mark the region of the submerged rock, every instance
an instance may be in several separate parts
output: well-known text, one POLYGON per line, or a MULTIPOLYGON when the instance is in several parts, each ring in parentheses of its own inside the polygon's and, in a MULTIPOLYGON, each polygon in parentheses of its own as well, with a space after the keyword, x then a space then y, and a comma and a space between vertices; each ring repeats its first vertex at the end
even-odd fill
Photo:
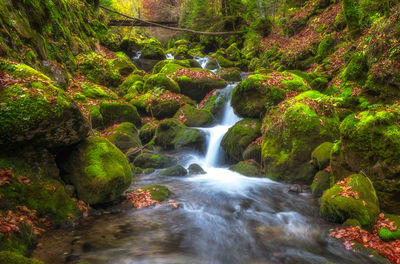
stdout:
POLYGON ((142 168, 153 168, 157 169, 169 167, 174 165, 177 163, 177 159, 174 157, 160 154, 156 154, 151 152, 146 152, 137 156, 134 161, 134 164, 142 168))
POLYGON ((147 190, 150 191, 153 200, 155 200, 161 202, 167 199, 167 198, 170 194, 170 190, 165 186, 157 184, 156 184, 140 188, 145 191, 147 190))
POLYGON ((90 137, 76 146, 60 160, 60 166, 64 172, 62 176, 65 181, 71 183, 75 186, 78 198, 90 204, 98 204, 110 202, 119 197, 129 186, 132 180, 132 171, 129 165, 128 161, 123 153, 106 139, 98 137, 90 137))
POLYGON ((200 165, 193 163, 195 164, 191 164, 188 169, 189 173, 190 174, 194 175, 199 174, 206 174, 206 173, 200 165))
POLYGON ((187 174, 187 170, 183 167, 182 166, 177 164, 171 167, 167 168, 160 172, 160 175, 167 176, 186 176, 187 174))

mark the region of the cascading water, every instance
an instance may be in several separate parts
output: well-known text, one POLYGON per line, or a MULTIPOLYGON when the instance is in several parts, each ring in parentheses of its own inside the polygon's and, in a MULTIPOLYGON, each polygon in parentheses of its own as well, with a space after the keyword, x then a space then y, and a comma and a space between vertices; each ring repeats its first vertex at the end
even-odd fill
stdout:
MULTIPOLYGON (((178 264, 182 263, 204 264, 293 264, 304 263, 319 264, 332 262, 349 264, 386 263, 381 259, 369 257, 367 252, 354 252, 345 250, 340 241, 331 239, 328 234, 329 226, 319 218, 314 199, 308 194, 288 194, 288 186, 263 178, 246 177, 219 166, 219 155, 221 139, 228 129, 239 120, 227 100, 223 117, 219 124, 211 128, 202 129, 209 134, 207 154, 205 156, 193 155, 183 166, 195 162, 202 165, 207 174, 184 177, 163 177, 157 172, 142 176, 134 182, 131 188, 137 188, 153 184, 164 184, 174 193, 171 198, 182 205, 177 209, 165 203, 159 207, 111 214, 107 214, 88 220, 74 230, 60 230, 46 233, 41 241, 42 247, 34 252, 34 257, 41 259, 46 263, 73 263, 86 262, 92 264, 126 264, 149 263, 178 264)), ((232 91, 236 84, 231 84, 220 93, 229 99, 232 91)))

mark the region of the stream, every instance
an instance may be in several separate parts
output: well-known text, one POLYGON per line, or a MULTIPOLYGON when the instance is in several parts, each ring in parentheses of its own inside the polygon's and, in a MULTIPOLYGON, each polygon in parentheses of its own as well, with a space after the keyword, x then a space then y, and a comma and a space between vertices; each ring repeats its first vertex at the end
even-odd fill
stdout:
MULTIPOLYGON (((202 264, 206 263, 225 264, 259 264, 340 263, 359 264, 372 263, 386 263, 377 258, 370 258, 367 252, 355 252, 346 250, 341 241, 329 237, 329 230, 335 226, 327 223, 319 217, 318 201, 308 193, 296 194, 287 192, 290 186, 263 178, 246 177, 227 169, 223 164, 223 155, 220 149, 221 139, 230 127, 240 120, 234 113, 227 99, 222 119, 212 128, 201 128, 207 135, 208 146, 206 155, 198 155, 191 153, 180 153, 180 164, 187 168, 192 163, 200 164, 207 174, 182 177, 168 177, 159 175, 160 169, 149 175, 143 175, 135 179, 130 189, 156 184, 166 185, 172 192, 170 198, 179 203, 181 207, 175 208, 165 203, 157 207, 144 209, 105 213, 98 216, 91 216, 80 225, 74 228, 49 231, 44 234, 33 256, 47 263, 65 263, 116 264, 151 263, 176 264, 185 263, 202 264)), ((233 89, 238 83, 232 83, 225 88, 221 94, 229 98, 233 89)), ((203 67, 207 64, 203 58, 197 58, 203 67)))

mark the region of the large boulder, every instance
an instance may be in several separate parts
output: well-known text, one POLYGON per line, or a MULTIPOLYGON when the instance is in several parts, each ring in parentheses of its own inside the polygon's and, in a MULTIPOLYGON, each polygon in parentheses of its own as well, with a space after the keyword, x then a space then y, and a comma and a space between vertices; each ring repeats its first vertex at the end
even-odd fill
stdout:
POLYGON ((176 80, 179 85, 181 89, 181 93, 199 102, 212 90, 218 88, 223 88, 227 85, 225 81, 210 71, 201 69, 191 68, 193 69, 180 69, 175 72, 171 74, 172 78, 176 80))
POLYGON ((143 87, 144 91, 145 92, 156 88, 168 90, 174 93, 180 93, 180 89, 178 84, 172 79, 165 74, 163 73, 159 73, 149 77, 145 82, 143 87))
POLYGON ((141 53, 140 59, 163 60, 167 58, 166 57, 164 51, 160 45, 157 45, 153 43, 148 43, 146 44, 145 44, 142 50, 142 55, 141 53))
POLYGON ((284 73, 277 72, 273 72, 268 74, 259 74, 251 75, 240 83, 233 91, 231 99, 231 104, 234 109, 235 113, 242 117, 260 118, 273 107, 285 99, 285 94, 291 91, 295 91, 299 92, 308 90, 309 88, 304 80, 295 74, 283 72, 284 73))
POLYGON ((340 181, 331 188, 326 191, 322 197, 322 203, 320 209, 321 215, 328 220, 337 223, 343 223, 349 219, 354 219, 358 221, 362 227, 371 230, 376 222, 379 212, 380 212, 378 199, 372 182, 366 177, 358 174, 354 174, 340 181))
POLYGON ((400 121, 400 110, 396 106, 381 110, 360 112, 362 113, 352 114, 345 118, 340 127, 340 143, 336 144, 332 151, 332 158, 331 165, 333 174, 335 181, 342 179, 350 174, 362 172, 369 177, 372 181, 380 198, 381 206, 386 212, 398 213, 398 209, 400 205, 400 167, 399 163, 400 157, 400 126, 398 125, 400 121))
POLYGON ((139 93, 134 96, 130 101, 130 104, 134 105, 138 110, 142 114, 148 116, 152 116, 158 119, 170 118, 173 117, 180 107, 186 104, 195 104, 195 102, 189 98, 181 94, 173 93, 167 90, 159 89, 151 90, 143 94, 139 93))
POLYGON ((106 136, 107 139, 123 152, 126 152, 128 149, 133 148, 141 147, 141 143, 139 138, 137 129, 134 125, 134 124, 127 122, 121 124, 113 126, 109 128, 102 132, 102 134, 106 136))
POLYGON ((130 122, 137 126, 141 126, 141 120, 136 108, 136 107, 126 103, 114 102, 100 102, 100 112, 103 120, 103 124, 107 127, 108 126, 125 122, 130 122))
POLYGON ((311 159, 313 163, 317 168, 321 170, 325 169, 329 164, 330 166, 330 161, 331 151, 334 145, 333 143, 329 142, 325 142, 320 145, 313 151, 311 155, 311 159))
POLYGON ((320 170, 322 171, 318 171, 315 175, 312 183, 311 188, 313 195, 318 196, 318 197, 322 195, 324 191, 330 188, 330 176, 331 176, 330 172, 329 172, 325 170, 320 170))
POLYGON ((191 127, 206 127, 211 125, 214 120, 214 118, 211 112, 205 109, 199 109, 193 106, 186 104, 180 108, 174 116, 174 118, 178 119, 183 122, 186 126, 191 127))
POLYGON ((165 150, 196 150, 200 151, 204 150, 205 144, 205 135, 200 130, 192 128, 188 128, 179 121, 175 119, 167 119, 162 121, 161 121, 156 131, 155 140, 155 145, 159 146, 165 150))
POLYGON ((97 137, 91 137, 77 145, 68 153, 61 158, 59 164, 63 172, 62 176, 65 181, 75 186, 78 198, 90 204, 98 204, 110 202, 119 197, 129 186, 132 180, 132 170, 124 154, 116 147, 105 138, 97 137))
POLYGON ((144 152, 136 157, 134 161, 135 166, 137 166, 141 168, 153 168, 157 169, 166 168, 174 165, 177 164, 177 160, 175 157, 166 155, 158 154, 150 152, 144 152))
POLYGON ((266 176, 272 179, 299 182, 310 184, 317 170, 310 162, 311 152, 323 142, 332 141, 338 138, 339 132, 339 119, 331 102, 329 97, 323 95, 315 91, 310 91, 288 100, 283 103, 278 107, 272 110, 264 119, 263 128, 262 155, 266 176))
POLYGON ((247 118, 249 119, 244 119, 238 122, 228 130, 228 131, 224 136, 221 142, 221 146, 231 160, 235 161, 239 161, 243 160, 243 153, 247 146, 256 139, 261 136, 261 122, 257 119, 251 119, 247 118))
POLYGON ((239 82, 242 80, 242 76, 240 70, 241 69, 236 68, 232 67, 234 68, 223 68, 219 70, 218 75, 219 76, 223 79, 228 82, 239 82))
POLYGON ((17 145, 35 145, 47 148, 57 148, 67 146, 78 142, 87 136, 89 129, 89 124, 82 114, 78 107, 66 93, 52 85, 50 79, 41 73, 23 64, 13 64, 7 61, 0 60, 0 71, 3 71, 2 76, 6 81, 0 90, 0 146, 10 146, 14 148, 17 145))

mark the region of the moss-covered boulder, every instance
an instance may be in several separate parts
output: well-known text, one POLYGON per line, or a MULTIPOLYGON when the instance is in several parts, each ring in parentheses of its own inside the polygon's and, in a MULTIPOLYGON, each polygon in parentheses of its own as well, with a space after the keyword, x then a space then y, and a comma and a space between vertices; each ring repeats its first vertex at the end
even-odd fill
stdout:
POLYGON ((141 127, 139 135, 142 144, 146 144, 150 142, 153 138, 155 135, 156 130, 158 126, 159 122, 158 120, 153 120, 149 122, 148 122, 144 125, 141 127))
POLYGON ((44 264, 44 263, 36 259, 30 258, 28 258, 16 253, 8 251, 0 251, 0 263, 9 264, 44 264))
POLYGON ((116 147, 106 139, 99 137, 91 137, 77 145, 69 152, 65 154, 59 163, 63 172, 62 176, 65 181, 75 186, 78 198, 90 204, 98 204, 110 202, 119 197, 129 186, 132 180, 132 171, 124 154, 116 147))
POLYGON ((165 186, 157 184, 156 184, 140 188, 145 191, 148 190, 148 192, 149 190, 153 200, 155 200, 161 202, 167 199, 167 198, 170 194, 170 190, 165 186))
POLYGON ((381 239, 385 241, 389 241, 398 240, 400 239, 400 217, 399 215, 395 215, 387 214, 383 216, 383 218, 387 218, 390 222, 393 222, 393 226, 398 228, 394 230, 389 227, 385 228, 384 227, 379 229, 378 234, 381 239))
POLYGON ((140 93, 137 94, 130 100, 130 104, 134 105, 142 115, 152 116, 158 119, 170 118, 173 117, 180 107, 186 104, 190 104, 194 105, 196 103, 189 98, 181 94, 173 93, 167 90, 161 89, 154 89, 142 94, 140 93))
POLYGON ((138 135, 138 131, 134 124, 127 122, 121 124, 113 126, 105 130, 102 134, 104 134, 108 140, 112 143, 123 152, 126 152, 128 149, 141 147, 141 142, 138 135))
POLYGON ((175 119, 178 119, 186 125, 186 126, 191 127, 206 127, 211 125, 214 120, 214 118, 210 111, 209 111, 205 109, 199 109, 191 105, 186 104, 180 108, 174 116, 175 119))
POLYGON ((310 184, 314 176, 317 171, 310 162, 311 152, 323 142, 332 141, 338 138, 339 134, 339 119, 329 98, 316 91, 311 91, 302 94, 281 104, 270 112, 264 119, 263 128, 262 155, 266 176, 275 180, 282 180, 307 183, 310 184))
POLYGON ((201 166, 195 163, 191 164, 188 168, 189 174, 193 175, 202 174, 206 174, 206 173, 201 166))
POLYGON ((317 196, 321 196, 324 191, 330 188, 330 178, 331 176, 329 172, 324 170, 320 170, 322 171, 318 171, 314 177, 311 187, 311 188, 313 195, 317 196))
POLYGON ((305 91, 309 89, 307 85, 303 79, 295 74, 283 72, 284 73, 275 72, 267 74, 259 74, 251 75, 240 83, 233 91, 231 99, 231 104, 234 109, 235 113, 242 117, 259 118, 267 112, 274 106, 283 101, 287 92, 292 91, 305 91))
POLYGON ((85 82, 80 84, 81 89, 81 93, 88 98, 92 99, 103 100, 112 100, 117 99, 117 95, 113 92, 103 86, 88 82, 85 82))
POLYGON ((162 121, 161 121, 156 131, 155 140, 155 144, 161 147, 165 150, 197 150, 201 151, 204 150, 205 144, 205 135, 200 130, 192 128, 188 128, 179 121, 175 119, 167 119, 162 121))
MULTIPOLYGON (((163 60, 159 62, 154 66, 153 70, 153 74, 157 74, 161 72, 164 68, 165 66, 169 64, 174 64, 170 66, 174 68, 178 66, 175 65, 181 66, 177 68, 190 68, 191 66, 191 64, 189 60, 184 60, 166 59, 168 60, 163 60)), ((169 65, 168 67, 167 66, 163 72, 163 73, 167 74, 174 73, 170 71, 169 71, 169 65), (168 72, 166 72, 167 70, 168 72)))
POLYGON ((342 223, 349 219, 357 219, 362 227, 371 230, 377 219, 379 212, 380 212, 378 199, 371 181, 366 177, 358 174, 354 174, 337 183, 331 188, 326 191, 322 197, 322 203, 320 208, 320 212, 323 217, 328 220, 337 223, 342 223))
POLYGON ((225 104, 227 100, 228 99, 226 94, 219 89, 215 89, 208 94, 206 96, 203 100, 199 105, 199 109, 204 109, 210 111, 216 119, 218 119, 222 117, 225 104))
POLYGON ((153 168, 157 169, 166 168, 174 165, 177 163, 177 159, 175 157, 166 155, 151 153, 153 152, 146 152, 139 155, 135 158, 134 163, 136 166, 140 166, 142 168, 153 168))
POLYGON ((226 81, 229 82, 239 82, 242 80, 242 76, 239 68, 223 68, 219 70, 218 75, 220 77, 226 81))
POLYGON ((257 176, 263 174, 260 172, 260 168, 258 164, 254 161, 240 161, 240 162, 234 165, 230 166, 230 170, 234 171, 246 176, 257 176))
POLYGON ((100 112, 102 116, 104 126, 109 126, 125 122, 129 122, 134 124, 136 126, 141 127, 141 120, 139 115, 135 106, 126 103, 112 102, 100 102, 100 112))
POLYGON ((260 138, 255 141, 254 141, 247 146, 242 155, 244 160, 254 160, 260 164, 261 164, 261 138, 260 138))
POLYGON ((23 64, 12 64, 11 62, 0 60, 0 71, 3 71, 3 77, 7 79, 0 90, 0 146, 10 145, 14 148, 18 145, 38 145, 49 148, 64 147, 78 142, 87 136, 89 129, 88 123, 77 106, 66 93, 52 85, 50 79, 41 73, 23 64))
POLYGON ((333 143, 329 142, 325 142, 320 145, 313 151, 311 155, 311 159, 313 163, 317 168, 321 170, 325 169, 329 164, 330 166, 330 161, 331 151, 334 145, 333 143))
POLYGON ((165 74, 161 73, 150 76, 145 82, 144 85, 144 92, 157 88, 168 90, 174 93, 180 93, 180 89, 177 83, 172 79, 165 74))
POLYGON ((163 48, 158 45, 156 45, 152 43, 148 43, 146 44, 145 44, 142 50, 142 53, 140 57, 142 59, 161 60, 167 59, 166 58, 163 48))
POLYGON ((243 119, 230 128, 223 138, 221 142, 221 146, 231 160, 238 161, 243 160, 243 153, 247 146, 256 139, 261 136, 261 122, 257 119, 243 119))
MULTIPOLYGON (((45 217, 55 225, 62 225, 70 223, 76 220, 80 215, 76 202, 67 195, 63 185, 57 180, 58 176, 58 170, 55 163, 54 157, 49 153, 42 155, 35 161, 26 156, 22 153, 5 155, 4 152, 0 159, 0 170, 9 169, 14 176, 10 183, 2 185, 0 189, 0 194, 2 198, 0 204, 0 208, 12 208, 18 206, 25 206, 31 209, 36 210, 39 217, 45 217), (27 177, 23 182, 24 177, 27 177)), ((47 151, 42 150, 44 154, 47 151)))
POLYGON ((400 128, 398 124, 400 121, 400 110, 395 106, 387 109, 372 111, 367 111, 350 115, 344 119, 340 127, 340 132, 341 144, 337 146, 332 154, 333 161, 331 165, 333 174, 335 181, 342 179, 347 174, 352 172, 355 173, 363 171, 373 182, 380 199, 382 209, 390 213, 396 213, 400 205, 400 177, 398 176, 400 172, 400 167, 398 162, 400 159, 400 128))
POLYGON ((133 89, 138 86, 136 82, 143 83, 143 76, 134 72, 127 77, 119 87, 119 91, 118 92, 120 96, 126 96, 130 91, 131 93, 131 89, 133 89))
POLYGON ((104 124, 103 117, 100 111, 100 107, 97 105, 91 105, 93 106, 89 106, 85 109, 89 112, 89 119, 91 123, 91 127, 94 129, 102 129, 104 128, 104 124))
POLYGON ((160 175, 167 176, 186 176, 187 174, 187 170, 183 167, 182 166, 177 164, 171 167, 165 169, 160 172, 160 175))
POLYGON ((214 89, 219 88, 223 88, 227 85, 225 81, 210 71, 207 70, 191 68, 192 69, 180 69, 173 73, 172 76, 177 82, 181 89, 181 93, 199 102, 210 92, 214 89))

